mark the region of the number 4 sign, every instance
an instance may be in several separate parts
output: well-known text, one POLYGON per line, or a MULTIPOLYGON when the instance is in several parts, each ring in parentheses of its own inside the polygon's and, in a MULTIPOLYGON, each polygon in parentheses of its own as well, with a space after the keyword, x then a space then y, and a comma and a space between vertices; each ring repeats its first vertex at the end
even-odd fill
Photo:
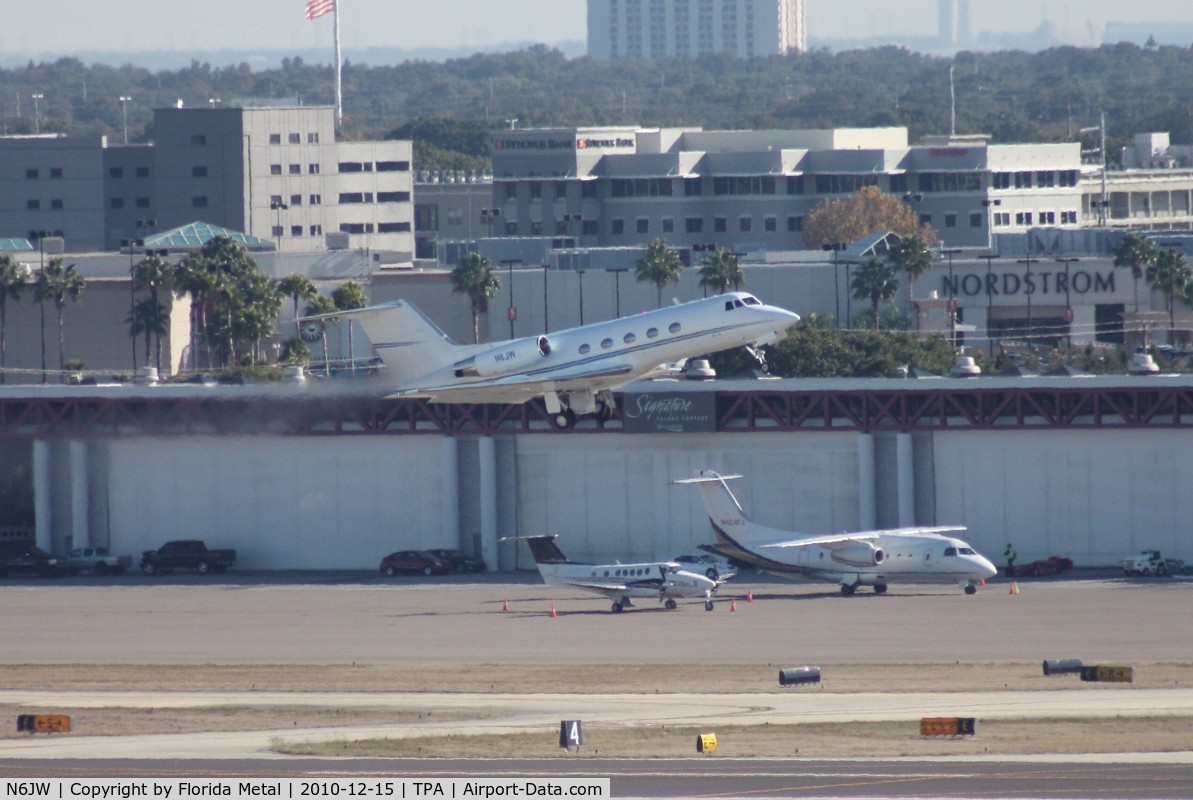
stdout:
POLYGON ((583 744, 582 722, 579 720, 562 720, 560 726, 559 746, 565 749, 569 749, 573 747, 579 749, 583 744))

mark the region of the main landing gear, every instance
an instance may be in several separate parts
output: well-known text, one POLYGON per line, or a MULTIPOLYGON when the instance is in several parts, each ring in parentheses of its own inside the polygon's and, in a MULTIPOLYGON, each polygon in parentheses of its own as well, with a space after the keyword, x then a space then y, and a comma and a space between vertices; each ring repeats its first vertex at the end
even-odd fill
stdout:
POLYGON ((976 594, 977 589, 975 585, 971 584, 967 584, 964 589, 964 590, 967 595, 971 595, 976 594))
POLYGON ((600 423, 608 421, 613 415, 615 408, 615 401, 610 391, 603 390, 596 393, 573 393, 564 395, 556 392, 548 392, 543 396, 546 409, 553 423, 557 428, 566 430, 574 427, 580 416, 591 415, 600 423))

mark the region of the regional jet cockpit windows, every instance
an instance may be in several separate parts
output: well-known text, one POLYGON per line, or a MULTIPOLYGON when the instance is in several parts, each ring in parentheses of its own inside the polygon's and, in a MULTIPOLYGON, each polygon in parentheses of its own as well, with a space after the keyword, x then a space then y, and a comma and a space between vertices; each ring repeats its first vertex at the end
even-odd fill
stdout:
POLYGON ((742 298, 742 302, 746 305, 761 305, 761 302, 754 297, 748 295, 742 298))
POLYGON ((945 549, 944 554, 946 557, 951 556, 957 556, 957 548, 953 547, 949 547, 945 549))

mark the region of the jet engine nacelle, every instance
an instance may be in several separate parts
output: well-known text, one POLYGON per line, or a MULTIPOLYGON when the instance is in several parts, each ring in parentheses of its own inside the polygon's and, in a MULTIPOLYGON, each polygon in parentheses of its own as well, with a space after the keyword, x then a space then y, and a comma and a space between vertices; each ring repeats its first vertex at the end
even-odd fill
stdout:
POLYGON ((834 561, 851 566, 862 567, 872 566, 881 564, 885 559, 885 553, 882 549, 867 542, 857 542, 845 547, 833 549, 830 556, 834 561))
POLYGON ((535 363, 550 354, 552 347, 546 335, 507 343, 499 347, 480 353, 453 364, 453 373, 457 378, 474 377, 492 377, 525 370, 533 367, 535 363))

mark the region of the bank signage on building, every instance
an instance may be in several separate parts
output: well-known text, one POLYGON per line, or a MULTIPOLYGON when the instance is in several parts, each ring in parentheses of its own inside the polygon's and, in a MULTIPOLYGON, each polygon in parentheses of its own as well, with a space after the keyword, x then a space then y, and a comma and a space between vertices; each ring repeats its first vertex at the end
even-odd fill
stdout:
POLYGON ((714 432, 716 428, 716 414, 715 393, 703 392, 628 394, 624 395, 622 413, 624 429, 627 433, 700 432, 714 432))
POLYGON ((525 137, 496 137, 493 141, 493 150, 522 153, 548 153, 571 152, 582 150, 606 150, 635 151, 637 142, 633 136, 617 135, 579 135, 572 137, 562 137, 545 134, 541 136, 525 137))

